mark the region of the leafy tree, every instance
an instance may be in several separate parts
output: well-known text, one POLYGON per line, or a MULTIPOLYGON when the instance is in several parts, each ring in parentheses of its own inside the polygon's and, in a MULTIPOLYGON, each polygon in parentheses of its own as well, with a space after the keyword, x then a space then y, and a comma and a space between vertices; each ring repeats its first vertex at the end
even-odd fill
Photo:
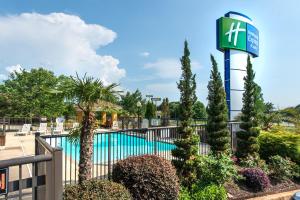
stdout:
POLYGON ((77 106, 83 113, 83 119, 81 123, 80 134, 80 150, 79 173, 79 184, 84 183, 82 182, 91 178, 92 161, 93 151, 94 129, 96 128, 95 123, 95 114, 93 108, 96 103, 99 103, 100 100, 110 101, 110 100, 115 98, 116 93, 115 89, 117 85, 113 84, 106 86, 104 86, 102 81, 98 79, 94 79, 93 77, 89 77, 85 76, 81 78, 77 75, 76 77, 72 77, 71 82, 69 82, 68 88, 65 92, 68 99, 74 102, 77 106))
POLYGON ((282 116, 284 122, 291 123, 297 126, 300 126, 300 112, 298 107, 289 107, 287 108, 286 108, 280 111, 280 115, 282 116))
POLYGON ((181 113, 180 112, 180 102, 170 102, 169 104, 170 114, 170 118, 175 119, 180 118, 181 113))
POLYGON ((199 101, 198 102, 197 100, 193 106, 193 118, 196 119, 205 119, 207 118, 207 114, 206 109, 203 103, 199 101))
POLYGON ((196 170, 195 163, 198 151, 199 138, 195 131, 191 126, 193 112, 192 108, 197 99, 195 92, 196 86, 195 75, 191 72, 190 57, 189 59, 190 54, 187 41, 185 41, 184 46, 184 54, 181 59, 181 65, 182 73, 181 78, 178 84, 177 84, 181 94, 180 98, 181 120, 181 128, 180 126, 179 131, 181 138, 175 141, 176 149, 172 150, 172 155, 176 158, 172 161, 182 182, 183 186, 190 187, 196 180, 196 170))
POLYGON ((256 96, 257 90, 256 92, 257 87, 254 81, 255 76, 250 59, 250 56, 248 56, 247 61, 247 74, 244 78, 244 87, 245 91, 243 95, 243 105, 241 118, 242 122, 240 126, 242 130, 237 133, 237 156, 240 158, 245 158, 249 155, 256 156, 259 150, 259 146, 257 140, 257 136, 258 138, 260 132, 258 128, 257 112, 257 108, 255 105, 257 97, 256 96))
POLYGON ((15 72, 11 73, 9 79, 5 81, 3 85, 1 85, 0 90, 1 96, 0 101, 8 107, 1 107, 0 112, 7 116, 14 116, 37 117, 56 117, 61 115, 64 109, 64 100, 62 92, 59 92, 57 89, 60 83, 60 79, 55 76, 53 72, 47 70, 42 68, 32 69, 29 71, 24 70, 20 72, 15 72))
POLYGON ((161 105, 162 119, 162 125, 164 126, 168 126, 169 122, 170 114, 169 102, 168 98, 164 98, 166 99, 163 99, 163 101, 161 105))
POLYGON ((259 115, 259 117, 261 122, 262 129, 266 131, 270 130, 272 127, 274 122, 275 123, 279 123, 281 120, 281 116, 280 118, 279 112, 275 111, 274 105, 272 103, 268 102, 266 103, 264 103, 264 110, 260 117, 259 115))
POLYGON ((148 101, 146 105, 145 118, 148 118, 146 119, 151 120, 153 118, 155 118, 156 110, 156 106, 150 101, 148 101))
POLYGON ((140 102, 141 102, 142 106, 141 110, 143 115, 145 108, 145 101, 142 96, 142 93, 137 89, 136 91, 132 93, 128 92, 124 95, 121 95, 121 99, 120 104, 126 112, 127 112, 131 115, 135 115, 134 116, 138 115, 140 108, 137 107, 137 103, 140 102))
POLYGON ((210 79, 208 86, 208 104, 207 108, 208 118, 207 125, 208 139, 209 137, 208 143, 210 144, 212 152, 216 154, 223 153, 228 153, 230 148, 230 142, 229 131, 227 126, 228 116, 228 111, 226 101, 226 96, 222 81, 221 76, 218 70, 217 64, 213 56, 211 55, 212 68, 211 72, 210 79))

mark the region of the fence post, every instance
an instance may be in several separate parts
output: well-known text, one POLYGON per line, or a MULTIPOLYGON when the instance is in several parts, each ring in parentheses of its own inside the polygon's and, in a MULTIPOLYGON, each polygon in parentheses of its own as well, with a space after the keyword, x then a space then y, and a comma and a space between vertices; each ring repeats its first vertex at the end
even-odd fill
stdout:
POLYGON ((112 148, 111 141, 111 133, 108 133, 108 178, 110 181, 112 172, 111 159, 111 146, 112 148))
POLYGON ((61 200, 62 198, 63 190, 63 186, 62 181, 63 183, 62 176, 62 148, 59 148, 55 147, 52 153, 52 160, 47 162, 46 165, 46 200, 61 200))
POLYGON ((157 155, 157 137, 158 131, 157 127, 154 131, 154 154, 157 155))

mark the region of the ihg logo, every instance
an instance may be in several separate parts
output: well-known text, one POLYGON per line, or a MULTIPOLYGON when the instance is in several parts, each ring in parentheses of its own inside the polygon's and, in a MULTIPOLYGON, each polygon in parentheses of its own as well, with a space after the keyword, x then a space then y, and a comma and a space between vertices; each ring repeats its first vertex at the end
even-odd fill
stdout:
POLYGON ((230 28, 230 30, 224 34, 227 35, 228 35, 228 42, 231 43, 232 41, 232 37, 233 37, 232 35, 234 34, 234 41, 233 43, 235 47, 237 45, 237 41, 239 32, 246 32, 246 29, 242 28, 240 28, 241 22, 237 22, 236 27, 235 26, 235 22, 232 22, 230 28))

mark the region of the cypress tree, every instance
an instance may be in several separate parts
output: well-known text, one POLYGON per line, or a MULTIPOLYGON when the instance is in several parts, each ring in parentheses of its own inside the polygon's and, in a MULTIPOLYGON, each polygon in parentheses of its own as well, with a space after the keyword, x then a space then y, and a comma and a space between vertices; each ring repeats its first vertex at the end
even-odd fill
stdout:
POLYGON ((172 150, 172 155, 176 158, 172 161, 177 170, 178 175, 183 185, 189 187, 196 181, 196 175, 195 160, 197 156, 198 150, 199 138, 194 129, 191 127, 193 111, 192 108, 197 99, 195 91, 196 87, 195 74, 192 73, 191 68, 190 60, 189 56, 190 54, 187 41, 184 41, 184 54, 181 59, 181 65, 182 73, 180 81, 177 84, 180 91, 180 107, 181 113, 180 117, 181 121, 181 125, 179 131, 181 138, 175 141, 176 149, 172 150))
POLYGON ((149 120, 149 121, 153 118, 155 118, 156 110, 156 106, 150 101, 148 101, 146 105, 145 118, 149 120))
POLYGON ((247 61, 247 74, 244 78, 244 87, 245 91, 243 95, 243 105, 241 119, 242 123, 240 125, 241 131, 237 132, 237 153, 236 153, 239 158, 246 158, 248 154, 256 157, 259 150, 259 146, 257 142, 257 138, 260 132, 259 132, 257 116, 257 108, 256 104, 257 98, 257 90, 256 92, 257 87, 254 81, 255 76, 250 59, 250 56, 248 56, 247 61))
POLYGON ((227 125, 228 117, 228 111, 226 101, 226 96, 222 81, 221 76, 218 70, 217 64, 213 56, 211 55, 212 68, 211 72, 210 79, 208 86, 208 104, 207 108, 208 118, 207 124, 208 142, 210 144, 212 152, 216 154, 221 153, 225 153, 229 152, 230 147, 229 132, 227 125))
POLYGON ((161 105, 162 119, 162 126, 167 126, 169 125, 170 111, 169 106, 169 102, 168 98, 164 98, 166 99, 163 99, 163 101, 161 105))

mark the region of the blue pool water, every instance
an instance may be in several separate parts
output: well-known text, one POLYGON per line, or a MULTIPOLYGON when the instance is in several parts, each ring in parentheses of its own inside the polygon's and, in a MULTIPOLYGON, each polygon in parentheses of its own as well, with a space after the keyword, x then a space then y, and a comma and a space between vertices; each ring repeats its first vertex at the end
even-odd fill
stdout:
MULTIPOLYGON (((165 154, 175 148, 175 145, 170 143, 164 142, 156 142, 139 137, 120 133, 110 133, 111 141, 110 147, 111 155, 111 160, 118 160, 123 159, 129 156, 139 155, 146 154, 153 154, 155 150, 155 143, 158 154, 165 154)), ((103 164, 108 163, 109 147, 109 134, 101 134, 95 135, 94 140, 94 156, 93 154, 94 163, 103 164)), ((70 157, 74 160, 79 161, 79 145, 71 144, 65 136, 54 141, 55 137, 50 140, 50 138, 46 139, 49 144, 50 142, 52 146, 57 146, 62 147, 66 155, 70 157)))

